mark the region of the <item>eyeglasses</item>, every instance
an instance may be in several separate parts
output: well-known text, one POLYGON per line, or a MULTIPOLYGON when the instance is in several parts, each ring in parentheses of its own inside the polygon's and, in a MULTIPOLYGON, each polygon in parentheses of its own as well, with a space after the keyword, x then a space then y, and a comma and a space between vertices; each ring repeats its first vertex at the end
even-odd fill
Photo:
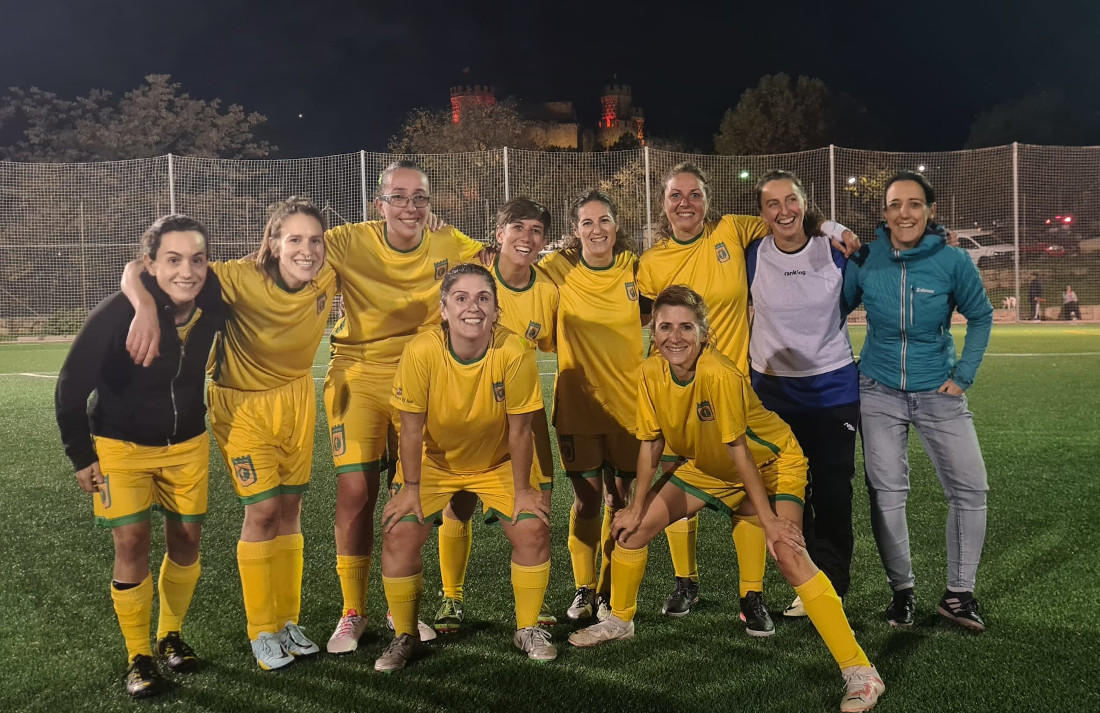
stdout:
POLYGON ((421 208, 428 206, 431 200, 431 196, 420 194, 410 196, 395 194, 382 194, 377 197, 383 201, 397 208, 404 208, 408 206, 410 199, 414 207, 421 208))

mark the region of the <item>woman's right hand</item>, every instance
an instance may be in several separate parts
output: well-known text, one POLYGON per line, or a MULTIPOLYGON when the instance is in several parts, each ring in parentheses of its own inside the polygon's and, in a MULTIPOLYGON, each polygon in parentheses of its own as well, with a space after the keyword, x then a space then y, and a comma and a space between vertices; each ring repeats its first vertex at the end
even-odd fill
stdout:
POLYGON ((396 495, 387 502, 383 509, 382 518, 382 529, 384 533, 390 532, 402 518, 410 514, 415 516, 420 525, 424 525, 424 518, 421 505, 419 486, 402 486, 396 495))
POLYGON ((799 554, 805 550, 805 541, 800 526, 787 518, 776 516, 766 519, 760 518, 761 525, 765 532, 766 541, 768 550, 772 557, 776 559, 775 546, 781 544, 788 546, 799 554))
POLYGON ((99 485, 105 481, 99 465, 98 460, 89 466, 75 472, 75 476, 82 490, 88 493, 94 493, 99 491, 99 485))
POLYGON ((147 368, 159 354, 160 325, 155 311, 143 307, 136 310, 126 340, 126 348, 134 363, 147 368))
POLYGON ((626 540, 638 531, 644 512, 639 499, 644 499, 645 492, 635 496, 635 501, 629 506, 615 513, 611 528, 612 537, 616 541, 626 540))

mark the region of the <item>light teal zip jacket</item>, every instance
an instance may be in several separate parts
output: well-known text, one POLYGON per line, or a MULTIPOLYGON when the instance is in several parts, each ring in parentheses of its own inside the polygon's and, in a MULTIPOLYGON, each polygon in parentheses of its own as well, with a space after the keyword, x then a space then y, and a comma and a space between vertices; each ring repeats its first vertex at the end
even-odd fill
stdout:
POLYGON ((885 222, 876 229, 876 240, 866 245, 849 261, 845 272, 842 301, 847 313, 863 302, 867 312, 867 335, 860 354, 859 372, 894 389, 912 392, 938 389, 949 378, 964 390, 971 386, 989 342, 993 320, 993 310, 973 261, 964 250, 946 245, 943 228, 932 223, 916 247, 902 251, 894 249, 885 222), (952 313, 957 309, 967 320, 963 351, 958 359, 950 330, 952 313))

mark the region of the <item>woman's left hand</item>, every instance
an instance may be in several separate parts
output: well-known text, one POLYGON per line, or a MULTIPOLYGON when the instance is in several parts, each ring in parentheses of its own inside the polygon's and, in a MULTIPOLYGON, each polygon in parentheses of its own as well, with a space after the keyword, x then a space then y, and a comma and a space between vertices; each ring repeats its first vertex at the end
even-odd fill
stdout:
POLYGON ((516 492, 514 500, 514 510, 512 516, 512 525, 517 523, 521 512, 530 512, 540 519, 549 527, 550 523, 550 510, 538 491, 531 486, 516 492))
POLYGON ((498 251, 493 248, 487 247, 480 251, 478 255, 478 259, 481 265, 487 269, 492 268, 494 262, 498 251))
POLYGON ((845 257, 849 257, 861 248, 861 240, 850 230, 846 229, 842 234, 842 239, 832 238, 831 241, 834 247, 844 253, 845 257))
POLYGON ((945 241, 948 246, 959 247, 959 238, 958 234, 954 231, 950 229, 945 228, 946 237, 945 241))
POLYGON ((438 231, 444 227, 445 221, 433 212, 429 210, 425 225, 429 232, 433 233, 438 231))
POLYGON ((937 390, 938 393, 944 393, 957 396, 964 394, 964 390, 955 383, 950 377, 949 379, 942 384, 937 390))

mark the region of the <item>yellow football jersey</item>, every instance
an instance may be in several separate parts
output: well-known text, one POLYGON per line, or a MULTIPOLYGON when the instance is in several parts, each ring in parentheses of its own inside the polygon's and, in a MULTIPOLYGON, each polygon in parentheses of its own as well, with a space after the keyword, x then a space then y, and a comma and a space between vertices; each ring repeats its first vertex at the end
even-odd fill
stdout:
POLYGON ((276 388, 310 373, 319 343, 323 336, 336 290, 336 274, 329 266, 323 266, 315 279, 297 290, 290 291, 281 281, 274 281, 252 260, 248 258, 225 262, 214 262, 209 265, 221 281, 223 298, 230 308, 224 331, 216 342, 210 373, 214 382, 220 386, 239 390, 256 391, 276 388))
POLYGON ((559 303, 556 332, 558 365, 554 394, 553 423, 560 434, 607 434, 621 428, 634 433, 637 386, 643 354, 643 342, 636 281, 637 256, 628 251, 621 252, 607 268, 593 268, 585 264, 578 249, 549 254, 539 265, 559 288, 559 303))
POLYGON ((638 273, 638 287, 641 294, 653 300, 663 289, 674 284, 683 284, 692 288, 703 297, 709 309, 711 336, 710 342, 723 354, 733 360, 744 373, 748 372, 748 287, 744 251, 750 243, 767 235, 769 231, 767 224, 757 216, 725 215, 716 223, 706 223, 701 234, 686 243, 671 237, 660 241, 640 256, 638 273))
POLYGON ((731 360, 709 347, 698 359, 694 378, 690 383, 682 384, 676 380, 667 361, 660 355, 651 356, 644 362, 638 392, 637 435, 640 440, 653 440, 662 435, 672 451, 692 461, 704 472, 732 483, 742 482, 725 447, 742 435, 747 436, 747 443, 758 466, 774 461, 781 453, 800 450, 788 425, 775 414, 764 408, 752 388, 748 379, 731 360))
POLYGON ((500 323, 512 331, 526 338, 544 352, 554 352, 554 330, 559 301, 558 288, 541 270, 531 268, 530 281, 526 287, 519 289, 509 286, 500 275, 498 263, 494 264, 493 272, 498 288, 498 304, 500 311, 500 323))
POLYGON ((326 232, 327 260, 339 276, 345 314, 334 327, 331 338, 334 356, 346 356, 357 360, 389 364, 396 364, 406 343, 417 333, 440 323, 439 283, 450 267, 471 260, 485 247, 449 225, 434 233, 426 233, 417 247, 407 251, 398 250, 387 243, 385 221, 372 221, 335 227, 326 232))
POLYGON ((443 329, 438 327, 417 336, 408 342, 395 376, 391 402, 398 410, 426 414, 424 462, 453 473, 466 474, 489 470, 509 460, 507 415, 533 412, 543 407, 539 377, 534 352, 526 341, 508 329, 498 326, 494 330, 488 350, 481 358, 466 363, 455 356, 443 329))

